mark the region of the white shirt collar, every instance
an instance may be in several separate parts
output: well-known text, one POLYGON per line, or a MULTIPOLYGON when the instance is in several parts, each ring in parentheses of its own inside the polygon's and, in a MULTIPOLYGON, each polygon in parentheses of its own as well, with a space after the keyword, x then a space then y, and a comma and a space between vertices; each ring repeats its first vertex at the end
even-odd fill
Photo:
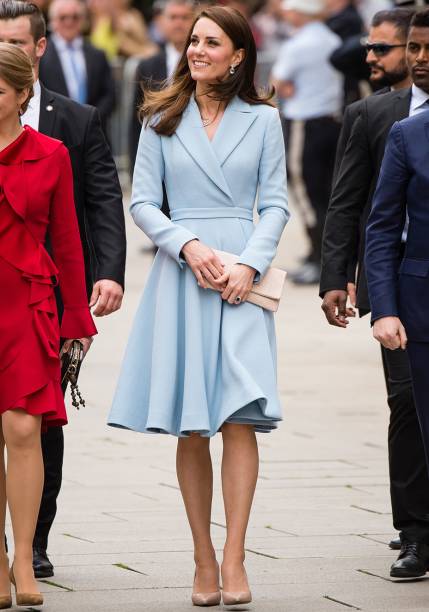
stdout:
POLYGON ((28 107, 31 108, 37 108, 40 106, 41 92, 41 88, 40 81, 38 80, 34 82, 33 87, 34 94, 33 95, 29 102, 28 107))
POLYGON ((425 102, 429 100, 429 94, 425 92, 414 84, 412 86, 412 93, 410 109, 410 115, 414 111, 422 106, 425 102))
POLYGON ((55 45, 58 51, 63 51, 68 50, 71 45, 75 50, 81 50, 83 47, 83 37, 79 36, 71 41, 67 41, 57 33, 52 33, 51 38, 55 45))
POLYGON ((33 84, 34 94, 30 100, 26 112, 22 115, 21 120, 21 125, 28 125, 37 131, 39 128, 40 111, 41 97, 41 88, 39 80, 38 80, 33 84))

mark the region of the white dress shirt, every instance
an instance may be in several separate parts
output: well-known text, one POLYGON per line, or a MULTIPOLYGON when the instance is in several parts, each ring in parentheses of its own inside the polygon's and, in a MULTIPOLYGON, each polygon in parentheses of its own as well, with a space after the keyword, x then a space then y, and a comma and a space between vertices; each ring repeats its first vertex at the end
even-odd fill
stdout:
POLYGON ((322 22, 314 21, 303 26, 289 39, 281 47, 278 54, 278 59, 272 68, 272 75, 276 80, 293 82, 294 92, 292 96, 282 101, 282 111, 285 118, 292 120, 307 120, 319 117, 336 115, 341 112, 344 98, 343 77, 331 64, 329 59, 334 50, 341 45, 341 39, 322 22))
POLYGON ((413 116, 425 111, 429 111, 429 105, 425 103, 427 103, 429 99, 429 94, 424 91, 413 84, 412 87, 412 92, 411 99, 409 116, 413 116))
POLYGON ((74 100, 79 101, 80 87, 78 79, 76 75, 76 68, 83 79, 87 78, 86 64, 83 49, 83 38, 79 36, 69 43, 57 34, 53 33, 51 37, 51 41, 55 45, 61 64, 69 95, 74 100))
POLYGON ((31 98, 26 111, 21 117, 21 124, 29 126, 38 132, 39 126, 40 111, 41 95, 41 87, 38 79, 33 85, 34 93, 33 97, 31 98))
POLYGON ((173 74, 176 68, 182 54, 178 51, 175 46, 168 42, 165 46, 166 57, 167 71, 167 78, 170 78, 173 74))

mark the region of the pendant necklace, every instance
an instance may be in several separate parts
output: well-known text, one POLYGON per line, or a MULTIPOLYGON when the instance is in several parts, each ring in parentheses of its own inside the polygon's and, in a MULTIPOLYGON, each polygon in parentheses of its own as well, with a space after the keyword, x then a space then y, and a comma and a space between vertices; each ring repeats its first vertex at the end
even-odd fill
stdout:
POLYGON ((219 113, 221 104, 220 106, 220 103, 216 112, 216 113, 212 119, 210 118, 204 118, 201 114, 201 118, 202 124, 204 128, 207 127, 213 123, 216 119, 219 113))

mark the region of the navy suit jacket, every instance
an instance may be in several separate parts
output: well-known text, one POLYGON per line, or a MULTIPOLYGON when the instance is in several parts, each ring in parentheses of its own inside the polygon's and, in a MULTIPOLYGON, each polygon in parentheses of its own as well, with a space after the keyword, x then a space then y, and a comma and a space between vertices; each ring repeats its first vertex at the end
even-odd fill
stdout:
POLYGON ((386 316, 398 316, 404 325, 409 339, 414 341, 429 342, 429 111, 394 124, 389 136, 367 229, 366 268, 373 321, 386 316), (409 224, 405 253, 401 258, 403 228, 408 210, 409 224))

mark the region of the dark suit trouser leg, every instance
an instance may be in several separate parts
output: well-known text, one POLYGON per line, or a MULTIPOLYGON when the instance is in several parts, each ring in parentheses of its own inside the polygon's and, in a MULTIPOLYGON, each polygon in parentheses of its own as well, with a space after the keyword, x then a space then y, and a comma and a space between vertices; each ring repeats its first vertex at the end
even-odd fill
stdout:
MULTIPOLYGON (((429 541, 429 479, 422 434, 418 418, 419 406, 414 401, 410 367, 413 359, 413 353, 400 350, 392 351, 382 348, 383 363, 385 372, 389 406, 391 411, 388 438, 392 512, 395 529, 418 539, 429 541)), ((429 347, 428 354, 426 384, 429 385, 429 347)))
POLYGON ((56 515, 57 507, 57 498, 61 489, 64 448, 64 436, 62 427, 50 427, 47 432, 42 434, 42 449, 44 464, 45 480, 42 498, 34 540, 34 544, 45 549, 47 548, 49 533, 56 515))

